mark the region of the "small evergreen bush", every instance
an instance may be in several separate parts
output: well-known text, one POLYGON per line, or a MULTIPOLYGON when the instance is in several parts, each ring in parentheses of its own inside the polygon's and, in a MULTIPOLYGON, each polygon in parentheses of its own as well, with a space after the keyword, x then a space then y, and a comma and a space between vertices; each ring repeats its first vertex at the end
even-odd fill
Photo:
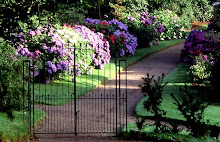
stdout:
POLYGON ((208 127, 205 122, 204 119, 204 111, 208 106, 208 104, 205 104, 205 97, 200 94, 200 92, 194 89, 193 88, 193 87, 190 88, 186 86, 184 88, 180 88, 180 97, 178 98, 172 94, 171 95, 174 100, 175 100, 174 104, 178 107, 178 109, 186 119, 188 127, 190 130, 192 134, 192 135, 197 137, 200 136, 204 136, 208 131, 208 127))
POLYGON ((167 83, 163 84, 164 74, 162 74, 161 78, 159 75, 158 80, 153 80, 154 76, 151 76, 151 78, 148 72, 147 77, 142 78, 144 82, 144 84, 142 85, 140 85, 142 93, 145 95, 143 96, 148 96, 147 100, 144 102, 144 106, 146 110, 154 114, 155 119, 155 123, 156 129, 155 128, 156 133, 158 131, 160 126, 161 126, 160 121, 161 117, 167 113, 160 107, 160 106, 163 100, 162 95, 163 88, 165 87, 167 83))

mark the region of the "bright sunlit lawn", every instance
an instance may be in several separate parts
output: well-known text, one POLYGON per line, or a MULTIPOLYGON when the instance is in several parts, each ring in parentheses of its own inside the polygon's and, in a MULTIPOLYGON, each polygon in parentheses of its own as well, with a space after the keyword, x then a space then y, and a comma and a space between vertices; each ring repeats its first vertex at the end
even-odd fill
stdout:
MULTIPOLYGON (((181 63, 183 64, 178 65, 173 71, 164 78, 164 82, 168 82, 167 87, 166 85, 163 91, 163 101, 161 106, 162 110, 163 108, 167 113, 165 117, 175 119, 181 120, 185 120, 183 116, 179 110, 178 110, 176 105, 173 104, 174 100, 173 99, 170 95, 172 92, 176 96, 180 95, 179 94, 179 88, 184 86, 186 83, 186 85, 190 85, 190 83, 192 80, 187 72, 189 71, 189 67, 191 67, 187 64, 181 63)), ((210 123, 214 125, 215 124, 217 124, 220 128, 220 104, 210 104, 204 113, 205 119, 206 120, 210 120, 210 123)), ((147 98, 145 97, 137 104, 136 109, 136 114, 139 116, 151 116, 153 115, 147 112, 146 111, 143 105, 143 103, 147 98)))
MULTIPOLYGON (((66 77, 66 80, 60 81, 54 81, 48 85, 42 84, 35 84, 35 99, 36 103, 41 103, 53 105, 63 105, 69 102, 73 99, 73 95, 71 98, 71 94, 73 94, 74 84, 71 80, 73 79, 69 77, 66 77), (69 98, 64 101, 58 98, 69 98)), ((115 74, 115 65, 113 59, 109 64, 105 66, 105 71, 96 69, 93 71, 93 75, 85 75, 79 76, 77 77, 76 90, 77 97, 79 97, 92 90, 100 84, 104 82, 106 80, 114 76, 115 74)), ((124 57, 118 58, 118 60, 127 60, 127 64, 128 66, 134 64, 145 57, 176 44, 184 41, 186 39, 173 39, 175 40, 160 41, 160 45, 154 45, 153 47, 149 48, 142 48, 136 49, 135 54, 134 56, 124 57)), ((122 63, 120 69, 122 69, 125 67, 125 63, 122 63)))

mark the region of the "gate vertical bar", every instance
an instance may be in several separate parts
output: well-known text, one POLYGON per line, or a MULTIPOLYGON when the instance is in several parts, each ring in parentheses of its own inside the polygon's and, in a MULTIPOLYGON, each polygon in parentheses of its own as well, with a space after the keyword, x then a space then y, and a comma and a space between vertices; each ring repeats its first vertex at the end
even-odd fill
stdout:
POLYGON ((74 121, 75 127, 74 125, 75 129, 75 135, 77 135, 77 117, 76 102, 76 46, 75 44, 74 53, 74 107, 75 121, 74 119, 75 123, 74 121))
POLYGON ((115 81, 116 85, 115 90, 116 88, 115 92, 116 90, 116 99, 115 97, 116 101, 116 123, 115 121, 116 125, 115 123, 116 127, 116 137, 118 135, 117 128, 117 121, 118 115, 117 117, 118 113, 117 115, 118 111, 118 100, 117 102, 118 98, 118 97, 117 93, 118 95, 117 90, 118 92, 117 85, 117 55, 115 55, 115 70, 116 74, 115 72, 116 76, 116 83, 115 81))
POLYGON ((33 137, 35 137, 35 129, 34 125, 35 121, 35 113, 34 108, 35 110, 34 104, 35 106, 34 101, 34 97, 35 99, 34 92, 34 83, 35 79, 34 78, 35 74, 35 70, 34 65, 35 67, 35 63, 33 60, 33 66, 32 64, 33 68, 33 77, 32 75, 33 79, 33 85, 32 83, 33 91, 32 89, 33 93, 32 91, 33 95, 32 93, 33 97, 32 95, 33 99, 32 102, 33 100, 33 137))
POLYGON ((31 79, 30 76, 31 78, 30 73, 31 75, 30 69, 31 71, 30 61, 27 62, 29 63, 28 70, 29 70, 28 73, 29 74, 28 77, 28 105, 29 119, 29 134, 33 134, 31 132, 31 93, 30 90, 31 92, 30 83, 31 79))
POLYGON ((121 104, 120 103, 121 99, 120 101, 121 97, 121 73, 120 68, 121 64, 121 60, 119 60, 119 64, 118 68, 119 74, 119 100, 118 98, 119 102, 119 117, 120 131, 121 129, 121 116, 122 118, 121 113, 121 104))
POLYGON ((122 130, 121 128, 123 127, 120 127, 126 125, 125 127, 126 129, 126 133, 127 131, 127 60, 119 60, 119 114, 120 130, 122 130), (124 73, 125 71, 125 94, 121 92, 121 72, 120 68, 122 65, 122 67, 124 66, 120 63, 123 62, 124 62, 125 66, 124 73), (122 100, 120 99, 125 99, 125 113, 124 110, 124 106, 122 107, 120 106, 123 105, 120 101, 122 100), (124 112, 125 114, 125 121, 124 119, 124 112), (121 109, 123 108, 123 110, 121 109), (125 125, 124 123, 125 122, 125 125))
POLYGON ((25 61, 23 61, 23 125, 25 125, 25 85, 24 87, 25 83, 24 84, 25 81, 25 76, 24 72, 25 68, 24 65, 25 67, 25 61))
POLYGON ((126 132, 128 132, 127 128, 128 120, 127 121, 128 116, 127 113, 128 115, 127 105, 128 105, 127 92, 127 61, 126 59, 125 64, 126 68, 125 66, 126 76, 126 107, 125 105, 126 109, 126 132))

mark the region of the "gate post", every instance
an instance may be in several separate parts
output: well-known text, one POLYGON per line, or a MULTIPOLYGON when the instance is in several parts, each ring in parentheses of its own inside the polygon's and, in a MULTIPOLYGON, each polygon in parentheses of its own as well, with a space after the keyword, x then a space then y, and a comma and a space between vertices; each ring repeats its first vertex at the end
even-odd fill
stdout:
MULTIPOLYGON (((120 127, 125 125, 126 133, 127 131, 127 116, 128 118, 127 113, 127 101, 128 103, 127 96, 127 60, 119 60, 119 115, 120 129, 123 127, 120 127), (123 62, 124 62, 125 66, 124 70, 125 74, 125 91, 123 94, 121 91, 121 72, 120 68, 122 65, 122 67, 124 66, 120 63, 123 62), (125 99, 125 121, 124 120, 124 112, 122 112, 121 103, 120 104, 121 99, 125 99), (123 115, 122 117, 122 113, 123 115)), ((124 111, 124 107, 123 110, 124 111)))

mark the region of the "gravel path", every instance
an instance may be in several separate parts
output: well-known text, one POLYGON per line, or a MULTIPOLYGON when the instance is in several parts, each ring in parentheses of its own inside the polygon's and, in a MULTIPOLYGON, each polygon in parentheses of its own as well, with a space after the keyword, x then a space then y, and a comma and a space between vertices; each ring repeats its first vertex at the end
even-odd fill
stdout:
MULTIPOLYGON (((163 73, 166 75, 170 72, 180 63, 179 59, 180 51, 183 46, 183 43, 176 45, 150 56, 127 68, 127 75, 128 85, 127 83, 128 91, 127 89, 128 97, 128 122, 135 122, 134 114, 136 105, 143 96, 138 85, 143 83, 141 78, 145 76, 148 72, 151 75, 155 75, 155 79, 163 73)), ((77 116, 79 124, 83 124, 76 129, 80 132, 88 132, 94 130, 100 130, 100 132, 114 132, 115 128, 115 116, 112 112, 116 111, 115 100, 111 99, 107 102, 101 99, 95 99, 89 102, 86 102, 87 98, 102 98, 106 97, 110 98, 114 98, 111 92, 113 88, 114 90, 115 79, 113 78, 103 83, 105 84, 100 86, 77 101, 79 108, 78 116, 77 116), (96 94, 95 96, 91 96, 91 94, 96 94), (81 104, 87 104, 85 105, 79 105, 81 104), (109 107, 103 107, 107 105, 109 107)), ((48 127, 51 132, 61 132, 69 130, 70 133, 73 129, 73 125, 66 125, 61 122, 70 122, 70 124, 74 122, 74 117, 69 117, 74 107, 73 103, 70 103, 63 106, 44 106, 43 109, 40 105, 35 107, 44 110, 46 109, 51 111, 46 111, 47 117, 36 129, 36 131, 42 131, 48 127), (52 120, 48 119, 52 116, 54 116, 52 120), (59 131, 54 129, 60 127, 59 131), (48 125, 41 125, 46 124, 48 125)), ((106 137, 106 135, 96 136, 81 136, 75 137, 72 135, 38 135, 36 140, 44 142, 77 141, 121 141, 113 137, 106 137)), ((121 90, 122 98, 125 93, 125 74, 123 71, 121 74, 121 90)), ((123 109, 124 109, 125 100, 121 99, 118 105, 123 109)), ((125 120, 117 120, 121 122, 120 128, 125 124, 125 120)), ((125 115, 124 113, 121 113, 121 117, 125 115)))

